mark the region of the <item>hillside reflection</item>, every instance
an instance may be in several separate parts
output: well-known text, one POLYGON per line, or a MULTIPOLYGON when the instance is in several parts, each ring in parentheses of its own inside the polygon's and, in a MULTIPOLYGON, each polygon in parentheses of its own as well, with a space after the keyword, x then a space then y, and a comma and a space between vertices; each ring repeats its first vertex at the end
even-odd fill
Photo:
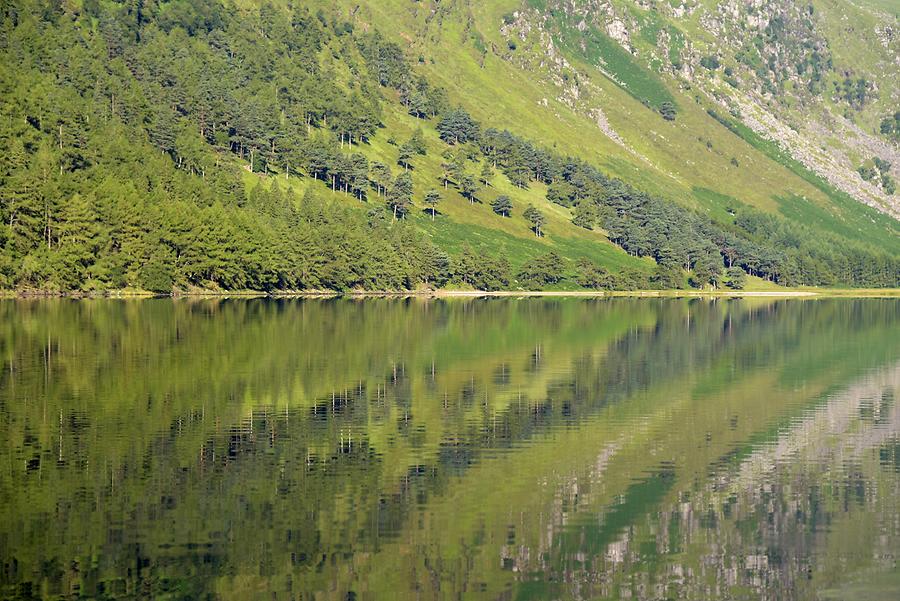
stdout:
POLYGON ((900 411, 894 402, 900 392, 900 302, 892 300, 635 300, 529 299, 423 301, 386 299, 363 301, 12 301, 1 303, 0 470, 0 597, 194 598, 440 598, 461 596, 487 598, 833 598, 900 591, 894 558, 900 553, 900 411))

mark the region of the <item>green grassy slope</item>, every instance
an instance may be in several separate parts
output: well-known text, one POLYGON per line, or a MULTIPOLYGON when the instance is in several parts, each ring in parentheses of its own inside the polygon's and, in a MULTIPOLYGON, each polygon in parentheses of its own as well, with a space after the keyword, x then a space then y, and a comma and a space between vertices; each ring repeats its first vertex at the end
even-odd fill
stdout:
POLYGON ((880 11, 900 16, 900 4, 892 0, 861 0, 859 3, 864 6, 870 7, 880 11))
MULTIPOLYGON (((211 288, 232 289, 410 288, 446 284, 497 287, 470 274, 483 266, 471 256, 508 260, 510 287, 574 287, 593 278, 581 258, 621 275, 613 285, 676 287, 695 275, 694 285, 719 285, 723 264, 785 285, 894 285, 900 253, 900 223, 837 190, 776 143, 758 134, 755 123, 717 96, 702 73, 695 80, 670 68, 687 53, 708 53, 715 41, 698 15, 673 18, 667 4, 654 11, 625 0, 603 5, 628 23, 614 28, 593 13, 585 0, 419 0, 308 0, 299 7, 284 0, 211 0, 202 12, 186 0, 162 1, 135 23, 127 8, 109 0, 46 12, 36 0, 16 0, 23 5, 17 18, 4 16, 10 42, 0 55, 4 61, 2 101, 10 116, 0 133, 11 149, 0 165, 0 244, 0 287, 52 290, 211 288), (509 129, 511 137, 486 132, 479 145, 452 145, 439 139, 438 118, 453 122, 459 105, 484 129, 509 129), (419 131, 427 152, 411 157, 410 182, 393 179, 393 219, 379 190, 386 175, 371 167, 378 161, 398 175, 400 146, 419 131), (441 177, 465 153, 464 173, 477 178, 488 155, 498 171, 472 202, 461 195, 462 173, 448 188, 441 177), (553 250, 562 257, 562 279, 532 277, 522 267, 553 250), (542 211, 545 236, 535 236, 523 214, 529 205, 542 211), (501 194, 512 198, 512 217, 497 216, 489 204, 501 194), (413 118, 403 102, 421 103, 425 93, 428 109, 436 118, 413 118), (431 189, 444 196, 434 219, 423 200, 431 189), (406 220, 396 221, 396 207, 410 202, 414 204, 406 220), (256 193, 278 182, 279 194, 256 193), (547 201, 548 184, 559 203, 547 201), (66 51, 79 39, 82 52, 66 51), (608 227, 586 230, 571 223, 608 227), (96 74, 80 79, 67 71, 96 74), (671 104, 677 118, 660 109, 671 104)), ((845 55, 857 55, 858 45, 846 45, 845 55)), ((587 286, 609 285, 597 275, 587 286)))
POLYGON ((511 50, 501 29, 505 16, 525 7, 516 0, 481 3, 459 1, 446 3, 388 0, 376 2, 341 2, 340 11, 360 28, 375 26, 408 48, 409 57, 420 60, 417 69, 448 92, 487 127, 508 128, 557 151, 583 158, 642 189, 708 212, 713 219, 728 220, 722 198, 729 204, 741 203, 874 244, 900 253, 898 223, 838 192, 775 147, 770 148, 750 130, 734 132, 706 112, 714 105, 695 90, 679 88, 675 81, 644 67, 601 31, 582 33, 560 18, 555 24, 554 39, 560 47, 583 96, 573 108, 560 100, 564 91, 550 81, 555 70, 550 59, 524 69, 528 53, 547 54, 540 42, 516 40, 516 50, 511 50), (607 137, 587 111, 592 106, 601 109, 627 149, 607 137), (675 122, 665 122, 652 107, 671 97, 680 112, 675 122), (804 212, 782 201, 786 198, 803 198, 808 206, 804 212), (810 222, 804 213, 814 213, 817 217, 810 222))
MULTIPOLYGON (((587 258, 617 273, 625 268, 650 272, 655 264, 650 258, 641 259, 631 256, 608 240, 601 231, 589 231, 571 224, 571 210, 546 200, 546 186, 534 183, 527 189, 514 187, 503 174, 497 173, 488 187, 483 187, 478 195, 478 202, 471 203, 453 186, 444 189, 440 179, 442 158, 441 154, 447 147, 438 137, 434 122, 408 116, 398 101, 385 104, 384 127, 368 144, 353 147, 353 151, 363 153, 371 161, 379 161, 390 166, 395 175, 405 169, 397 163, 399 148, 388 140, 401 144, 420 129, 427 147, 426 155, 413 157, 411 171, 415 193, 413 200, 415 206, 407 218, 452 256, 457 256, 466 244, 479 252, 507 258, 515 271, 528 260, 554 250, 572 266, 580 258, 587 258), (538 208, 547 218, 544 237, 537 238, 521 213, 530 204, 538 208), (489 203, 501 193, 511 197, 513 202, 512 216, 507 218, 495 214, 489 203), (431 189, 439 190, 443 198, 433 220, 422 201, 425 192, 431 189)), ((300 198, 309 191, 319 195, 364 211, 385 201, 371 191, 363 203, 341 192, 332 192, 325 182, 292 177, 286 182, 284 176, 276 176, 279 186, 287 185, 300 198)), ((247 172, 244 179, 249 189, 260 183, 268 188, 276 178, 247 172)), ((480 163, 466 161, 467 172, 478 174, 481 167, 480 163)))

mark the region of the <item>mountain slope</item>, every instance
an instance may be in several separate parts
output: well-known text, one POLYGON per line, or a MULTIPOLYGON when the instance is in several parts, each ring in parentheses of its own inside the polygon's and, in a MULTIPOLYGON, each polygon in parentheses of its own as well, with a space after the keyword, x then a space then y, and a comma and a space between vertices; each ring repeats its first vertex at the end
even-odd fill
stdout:
POLYGON ((0 285, 7 288, 70 290, 223 288, 228 289, 393 289, 449 285, 482 288, 621 288, 741 285, 746 273, 779 284, 896 286, 900 277, 899 222, 854 200, 748 126, 697 78, 695 86, 639 47, 669 36, 668 59, 677 62, 695 40, 665 13, 623 4, 630 16, 601 22, 623 8, 598 2, 413 2, 272 4, 251 2, 44 2, 32 0, 7 4, 0 33, 0 99, 6 119, 0 137, 10 150, 0 164, 0 285))
MULTIPOLYGON (((666 3, 645 4, 578 1, 574 2, 410 2, 394 0, 384 3, 347 3, 346 15, 359 25, 385 28, 410 47, 410 54, 426 58, 421 69, 448 89, 478 116, 498 127, 514 127, 522 133, 592 161, 643 188, 693 206, 704 206, 705 197, 695 189, 713 190, 765 210, 777 211, 784 198, 801 197, 842 221, 859 221, 851 227, 863 238, 872 239, 865 222, 875 219, 888 244, 898 236, 896 222, 849 203, 831 185, 817 182, 764 150, 748 134, 741 139, 708 115, 709 110, 739 122, 729 114, 722 68, 714 82, 708 82, 699 63, 703 54, 695 46, 714 37, 697 24, 708 9, 698 5, 692 11, 673 9, 666 3), (679 116, 674 123, 661 120, 655 110, 666 98, 676 101, 679 116)), ((857 194, 875 187, 861 180, 854 163, 841 173, 859 185, 846 187, 854 197, 896 217, 897 196, 857 194)), ((874 117, 887 113, 897 92, 893 68, 878 73, 884 99, 866 106, 864 117, 875 128, 874 117)), ((866 159, 877 155, 890 160, 897 146, 867 134, 866 159)), ((787 115, 774 121, 779 130, 791 131, 787 115)), ((722 207, 709 203, 703 208, 711 210, 722 207)), ((747 117, 755 127, 760 119, 747 117)), ((892 161, 895 175, 900 161, 892 161)))

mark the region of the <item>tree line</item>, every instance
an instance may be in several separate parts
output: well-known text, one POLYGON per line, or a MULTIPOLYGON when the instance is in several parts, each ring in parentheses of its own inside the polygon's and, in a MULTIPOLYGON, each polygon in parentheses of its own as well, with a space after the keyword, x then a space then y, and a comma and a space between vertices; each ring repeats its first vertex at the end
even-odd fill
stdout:
MULTIPOLYGON (((898 259, 761 213, 743 211, 732 224, 722 224, 609 178, 582 161, 560 156, 506 131, 485 128, 412 69, 401 47, 372 32, 355 32, 352 25, 324 12, 263 6, 245 11, 211 0, 131 3, 86 1, 80 5, 40 0, 16 0, 0 6, 0 139, 8 150, 0 158, 0 287, 98 290, 133 287, 161 291, 194 286, 233 289, 400 289, 455 281, 486 289, 557 285, 565 275, 588 287, 680 287, 686 269, 700 286, 739 281, 734 269, 786 284, 898 285, 898 259), (611 240, 633 255, 653 257, 659 266, 651 280, 636 273, 604 274, 601 266, 568 265, 565 258, 546 255, 514 271, 507 260, 466 249, 454 261, 402 218, 413 208, 412 160, 427 150, 419 132, 399 145, 397 165, 369 160, 359 150, 382 126, 382 88, 392 88, 410 116, 432 121, 446 146, 440 186, 453 185, 473 203, 498 169, 518 188, 538 182, 548 185, 548 200, 572 208, 576 226, 605 228, 611 240), (337 206, 311 192, 300 202, 278 183, 247 187, 246 171, 267 176, 303 175, 359 200, 376 197, 368 212, 337 206), (466 160, 482 163, 478 176, 465 172, 466 160)), ((544 235, 544 215, 533 206, 522 210, 537 237, 544 235)), ((499 196, 490 205, 497 216, 510 217, 514 207, 509 196, 499 196)), ((422 195, 433 220, 442 195, 436 188, 422 195)))
MULTIPOLYGON (((547 200, 572 209, 574 224, 589 229, 599 226, 605 230, 609 239, 634 256, 654 258, 661 278, 674 282, 678 271, 691 271, 692 281, 699 287, 741 281, 733 269, 787 286, 843 284, 862 287, 891 287, 900 285, 900 259, 876 248, 747 207, 738 209, 732 222, 721 223, 690 209, 640 191, 616 178, 610 178, 588 163, 547 150, 509 132, 492 129, 481 130, 468 116, 460 116, 457 108, 452 121, 476 142, 484 161, 498 169, 515 185, 523 188, 534 182, 547 184, 547 200)), ((442 121, 438 128, 444 140, 456 140, 457 132, 442 121)))
POLYGON ((395 199, 395 216, 410 199, 412 182, 383 165, 372 165, 352 148, 364 142, 381 126, 379 85, 387 74, 369 69, 367 56, 384 46, 377 36, 353 36, 349 25, 299 7, 288 14, 269 5, 243 13, 215 1, 162 3, 85 2, 81 7, 54 2, 20 1, 4 4, 0 34, 0 85, 3 117, 0 138, 8 150, 0 160, 0 287, 58 290, 97 290, 132 287, 160 291, 197 286, 230 289, 399 289, 442 284, 451 276, 449 258, 410 226, 391 223, 382 210, 366 215, 309 195, 299 203, 277 185, 247 188, 240 165, 260 174, 301 174, 326 181, 330 187, 363 198, 370 192, 395 199))

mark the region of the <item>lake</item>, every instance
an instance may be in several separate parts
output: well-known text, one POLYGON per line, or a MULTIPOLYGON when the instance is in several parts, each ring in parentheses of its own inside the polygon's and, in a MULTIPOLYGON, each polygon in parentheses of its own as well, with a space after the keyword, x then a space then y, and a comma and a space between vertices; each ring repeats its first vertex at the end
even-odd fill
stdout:
POLYGON ((900 584, 900 300, 896 299, 500 299, 9 300, 0 302, 0 598, 309 599, 899 599, 900 584))

